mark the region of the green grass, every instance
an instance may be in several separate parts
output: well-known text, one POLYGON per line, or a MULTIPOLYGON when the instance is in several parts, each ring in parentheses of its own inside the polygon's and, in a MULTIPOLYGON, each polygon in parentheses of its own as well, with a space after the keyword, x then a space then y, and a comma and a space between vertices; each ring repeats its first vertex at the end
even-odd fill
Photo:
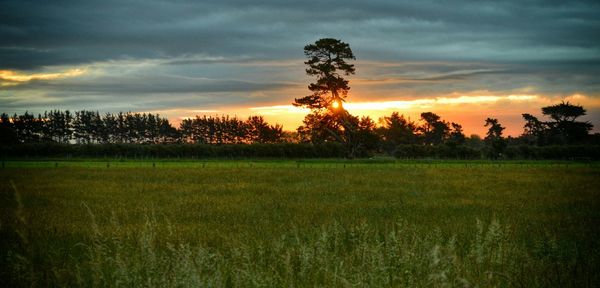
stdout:
POLYGON ((600 168, 595 164, 559 162, 509 162, 419 161, 401 162, 386 160, 360 161, 156 161, 111 161, 108 168, 105 161, 55 161, 8 161, 0 172, 0 225, 1 286, 149 286, 164 287, 233 286, 237 287, 274 286, 310 287, 385 286, 414 287, 470 286, 487 287, 591 287, 600 285, 600 245, 597 240, 600 221, 600 168))

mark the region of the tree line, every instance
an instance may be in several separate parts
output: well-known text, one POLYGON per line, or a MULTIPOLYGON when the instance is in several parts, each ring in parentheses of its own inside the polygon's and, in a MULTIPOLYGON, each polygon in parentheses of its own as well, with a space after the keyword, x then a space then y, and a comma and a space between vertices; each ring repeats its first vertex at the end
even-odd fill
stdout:
POLYGON ((68 110, 52 110, 36 115, 26 112, 20 115, 14 114, 11 118, 7 113, 0 114, 0 136, 4 145, 24 143, 51 142, 59 143, 88 144, 128 143, 141 144, 178 143, 196 143, 213 144, 272 143, 283 142, 284 133, 281 125, 269 125, 262 116, 252 116, 245 120, 227 116, 197 116, 191 119, 183 119, 178 130, 172 126, 168 119, 164 118, 157 114, 144 113, 120 112, 116 114, 107 113, 102 114, 97 111, 82 110, 73 113, 68 110))
POLYGON ((423 112, 418 120, 414 121, 396 111, 375 121, 369 117, 346 117, 355 128, 349 131, 331 121, 322 121, 328 117, 312 117, 310 113, 295 133, 285 132, 280 124, 271 125, 261 116, 251 116, 244 120, 227 116, 198 116, 183 120, 177 128, 160 115, 130 112, 113 114, 82 110, 74 112, 57 110, 48 111, 36 116, 27 112, 9 117, 6 113, 0 115, 0 134, 3 146, 12 146, 4 155, 55 155, 61 153, 86 156, 123 155, 134 157, 141 155, 171 157, 302 157, 333 157, 348 156, 348 149, 353 149, 354 157, 364 157, 382 153, 401 158, 550 158, 554 156, 575 157, 585 157, 596 153, 600 138, 598 134, 590 135, 591 123, 576 120, 585 114, 583 107, 565 102, 541 108, 542 115, 548 117, 548 121, 532 120, 531 114, 523 114, 524 124, 523 134, 518 137, 503 137, 504 128, 496 118, 486 118, 483 124, 489 129, 483 139, 477 135, 465 136, 461 124, 446 121, 433 112, 423 112), (173 145, 190 143, 211 145, 226 144, 241 144, 225 148, 198 147, 194 148, 173 145), (172 148, 134 148, 139 144, 171 144, 172 148), (131 144, 112 147, 112 153, 105 148, 93 147, 99 144, 131 144), (312 150, 315 145, 329 148, 323 153, 312 150), (72 144, 81 144, 88 148, 67 148, 72 144), (252 143, 265 145, 249 148, 243 145, 252 143), (290 143, 283 146, 268 146, 276 143, 290 143), (294 143, 303 143, 298 147, 292 147, 294 143), (344 139, 336 138, 337 134, 343 135, 344 139), (64 144, 60 145, 47 146, 49 143, 64 144), (580 147, 571 149, 562 146, 580 147), (28 150, 39 150, 37 154, 28 150), (580 127, 575 129, 566 127, 580 127))

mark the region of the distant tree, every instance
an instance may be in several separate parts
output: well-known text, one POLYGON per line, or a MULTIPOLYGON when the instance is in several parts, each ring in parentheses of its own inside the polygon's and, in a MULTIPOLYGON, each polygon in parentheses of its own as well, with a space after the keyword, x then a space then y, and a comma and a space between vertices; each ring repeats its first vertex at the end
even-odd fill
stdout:
POLYGON ((452 122, 451 125, 451 129, 449 133, 448 140, 447 138, 446 142, 449 146, 453 146, 463 145, 465 142, 466 138, 463 132, 462 126, 460 124, 452 122))
POLYGON ((548 122, 551 132, 551 136, 559 142, 567 144, 574 144, 582 141, 589 135, 589 131, 594 127, 590 122, 582 122, 576 121, 577 118, 586 115, 586 110, 581 106, 577 105, 573 105, 568 102, 562 102, 562 103, 545 107, 542 108, 542 113, 555 121, 551 122, 548 122))
POLYGON ((20 142, 27 143, 38 142, 43 139, 44 121, 43 117, 39 113, 37 118, 34 114, 30 114, 27 110, 24 114, 20 115, 15 114, 12 118, 13 124, 14 129, 20 142))
POLYGON ((430 112, 421 113, 421 121, 424 123, 416 129, 421 132, 421 135, 425 144, 428 145, 437 145, 443 143, 448 136, 450 130, 449 125, 447 122, 441 120, 440 116, 434 113, 430 112))
POLYGON ((154 115, 149 113, 146 117, 146 128, 144 132, 144 137, 146 142, 151 143, 155 143, 158 141, 159 131, 159 115, 154 115))
POLYGON ((524 131, 521 137, 525 139, 529 144, 535 144, 542 145, 545 141, 546 136, 548 129, 547 124, 541 121, 536 117, 525 112, 522 116, 526 122, 524 126, 524 131))
POLYGON ((323 111, 316 110, 306 115, 303 121, 303 125, 298 127, 297 132, 302 142, 320 143, 334 141, 344 142, 339 136, 344 133, 343 127, 333 114, 323 111))
POLYGON ((90 133, 95 144, 96 143, 109 143, 110 134, 108 130, 106 129, 105 122, 99 111, 91 112, 91 126, 90 133))
POLYGON ((484 142, 480 136, 476 134, 471 134, 470 136, 465 139, 465 145, 468 147, 480 150, 484 145, 484 142))
POLYGON ((119 137, 118 132, 119 130, 117 116, 114 115, 110 113, 106 113, 103 118, 103 125, 105 129, 106 133, 105 135, 106 137, 106 142, 108 143, 112 143, 119 142, 119 137))
POLYGON ((355 148, 359 150, 354 153, 357 153, 364 155, 368 154, 369 151, 376 149, 379 142, 380 142, 380 138, 376 131, 376 123, 368 116, 363 116, 358 120, 356 133, 355 137, 357 138, 355 142, 360 144, 355 148))
POLYGON ((577 105, 573 105, 567 102, 563 102, 559 104, 548 106, 542 108, 542 114, 549 117, 551 121, 542 121, 530 114, 522 114, 525 121, 524 131, 521 137, 523 140, 530 144, 544 145, 551 144, 574 144, 584 142, 589 136, 589 132, 594 126, 588 122, 575 121, 580 117, 586 115, 586 110, 581 106, 577 105))
POLYGON ((117 123, 117 129, 116 131, 117 135, 118 143, 123 143, 127 142, 127 131, 128 131, 127 127, 126 116, 124 113, 121 112, 120 111, 116 117, 117 123))
POLYGON ((11 145, 15 144, 19 142, 18 136, 13 124, 10 118, 7 113, 2 113, 0 116, 0 145, 11 145))
POLYGON ((185 142, 194 142, 195 137, 193 127, 193 123, 192 119, 186 118, 187 119, 183 119, 180 123, 179 130, 181 134, 182 141, 185 142))
POLYGON ((502 137, 503 131, 506 128, 501 125, 497 119, 493 118, 486 118, 484 127, 489 127, 484 140, 488 148, 487 153, 489 157, 493 158, 497 158, 501 157, 507 145, 506 140, 502 137))
POLYGON ((246 127, 245 136, 248 142, 253 143, 273 143, 280 142, 283 135, 283 129, 281 125, 276 125, 274 126, 270 125, 265 121, 263 116, 250 116, 246 121, 246 127))
POLYGON ((91 120, 90 122, 87 111, 76 111, 75 116, 73 122, 73 132, 77 143, 90 143, 90 136, 88 132, 91 120))
POLYGON ((377 130, 383 141, 383 149, 389 153, 393 153, 397 146, 401 144, 415 144, 417 141, 417 135, 415 134, 417 127, 415 123, 397 112, 392 112, 391 116, 385 116, 379 119, 381 125, 377 130))
POLYGON ((180 132, 170 124, 169 120, 165 118, 160 118, 158 126, 160 127, 158 128, 159 134, 159 142, 162 143, 175 143, 180 141, 180 132))

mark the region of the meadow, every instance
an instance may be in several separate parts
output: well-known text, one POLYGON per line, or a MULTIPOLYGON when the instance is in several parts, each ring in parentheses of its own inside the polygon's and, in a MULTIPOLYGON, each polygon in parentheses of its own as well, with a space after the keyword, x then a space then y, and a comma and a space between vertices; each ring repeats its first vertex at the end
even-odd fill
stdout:
POLYGON ((267 161, 109 161, 103 160, 57 161, 5 161, 0 172, 0 287, 38 286, 99 287, 482 287, 596 287, 600 285, 600 245, 598 238, 600 223, 600 167, 595 163, 552 162, 420 161, 267 161))

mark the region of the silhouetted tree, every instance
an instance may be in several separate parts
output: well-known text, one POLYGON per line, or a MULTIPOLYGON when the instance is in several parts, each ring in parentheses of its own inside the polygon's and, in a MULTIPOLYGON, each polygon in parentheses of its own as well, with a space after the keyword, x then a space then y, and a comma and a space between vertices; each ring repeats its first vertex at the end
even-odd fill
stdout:
POLYGON ((524 126, 524 131, 521 137, 525 140, 527 144, 532 144, 543 145, 547 143, 547 139, 549 130, 547 123, 541 121, 536 117, 525 112, 522 116, 526 122, 524 126))
POLYGON ((283 127, 280 125, 276 125, 274 126, 270 125, 265 121, 263 116, 250 116, 245 123, 246 125, 245 137, 247 142, 254 143, 273 143, 280 142, 283 135, 283 127))
POLYGON ((197 116, 194 118, 188 119, 184 119, 180 124, 179 132, 183 142, 189 142, 209 144, 255 143, 274 143, 282 141, 283 133, 283 129, 281 125, 269 125, 262 116, 251 116, 245 122, 235 117, 224 116, 218 117, 197 116))
POLYGON ((359 144, 355 149, 359 150, 353 153, 358 153, 363 156, 368 154, 368 152, 376 149, 378 144, 381 140, 379 136, 376 131, 376 123, 368 116, 364 116, 360 118, 357 124, 356 137, 357 138, 355 142, 359 144))
POLYGON ((462 145, 465 143, 465 136, 463 133, 462 127, 460 124, 452 122, 451 125, 451 129, 449 133, 448 140, 447 138, 446 142, 448 145, 453 147, 457 146, 462 145))
POLYGON ((421 113, 421 121, 424 123, 416 129, 420 132, 424 142, 427 145, 437 145, 442 144, 447 137, 450 130, 448 123, 440 120, 441 118, 437 114, 430 112, 421 113))
POLYGON ((13 126, 20 142, 28 143, 41 141, 43 138, 43 131, 44 121, 40 113, 37 118, 34 114, 29 114, 27 110, 24 114, 20 115, 15 114, 12 118, 13 122, 13 126))
POLYGON ((549 117, 551 121, 546 122, 538 120, 535 116, 526 113, 522 115, 526 122, 524 126, 524 131, 521 138, 529 144, 545 145, 552 144, 575 144, 584 142, 589 137, 589 132, 593 127, 592 123, 576 121, 576 119, 586 114, 586 110, 581 106, 577 105, 573 105, 567 102, 563 102, 559 104, 548 106, 542 108, 542 114, 549 117))
POLYGON ((581 106, 577 105, 573 105, 567 102, 562 102, 562 103, 541 108, 544 115, 551 117, 550 118, 555 121, 547 123, 550 127, 552 137, 560 143, 571 144, 581 142, 589 135, 589 131, 594 127, 590 122, 579 122, 575 120, 582 116, 586 115, 586 110, 581 106))
POLYGON ((343 139, 339 137, 344 131, 340 122, 336 119, 335 115, 324 111, 316 110, 306 115, 303 121, 303 125, 298 127, 297 131, 302 142, 320 143, 334 141, 343 142, 343 139))
POLYGON ((489 127, 484 140, 488 148, 487 153, 489 157, 494 158, 499 158, 502 154, 506 148, 507 144, 505 140, 502 136, 505 127, 501 126, 498 120, 494 118, 486 118, 484 127, 489 127))
POLYGON ((109 113, 106 113, 103 118, 104 125, 103 123, 103 125, 106 132, 105 136, 106 136, 105 142, 108 143, 115 143, 119 142, 119 134, 118 136, 119 130, 117 116, 114 115, 109 113))
POLYGON ((159 129, 159 143, 175 143, 180 141, 180 134, 178 130, 171 125, 168 119, 164 118, 160 118, 158 119, 159 125, 158 123, 159 129))
POLYGON ((415 133, 417 128, 416 124, 397 112, 391 112, 393 113, 389 116, 382 117, 380 121, 382 125, 380 130, 384 140, 390 142, 395 145, 402 144, 414 144, 416 141, 416 135, 415 133))
POLYGON ((417 136, 415 133, 417 128, 416 124, 397 112, 392 112, 391 116, 385 116, 380 119, 381 126, 377 130, 383 140, 383 149, 389 153, 393 152, 397 145, 404 144, 415 144, 417 141, 417 136))
POLYGON ((310 137, 311 142, 325 141, 333 139, 344 144, 347 149, 348 157, 354 157, 354 153, 361 144, 353 141, 358 141, 361 137, 356 137, 357 131, 358 118, 351 115, 343 108, 343 101, 347 96, 349 89, 348 80, 344 79, 343 75, 347 76, 355 73, 354 65, 346 62, 348 60, 356 60, 348 44, 336 39, 324 38, 304 47, 305 56, 310 59, 304 63, 308 66, 306 73, 317 78, 315 83, 310 83, 308 88, 313 94, 300 98, 296 98, 293 105, 308 108, 313 111, 306 117, 303 126, 299 127, 298 132, 305 138, 310 137), (320 131, 312 131, 312 129, 320 129, 320 131))
POLYGON ((348 64, 345 60, 355 60, 353 53, 348 44, 336 39, 328 38, 324 38, 304 47, 304 54, 310 59, 304 63, 309 67, 305 70, 308 75, 317 77, 316 83, 309 83, 308 89, 314 93, 304 97, 295 99, 294 105, 311 109, 318 109, 329 108, 333 105, 338 105, 338 108, 342 108, 342 102, 345 99, 350 88, 347 80, 342 77, 342 74, 347 76, 356 72, 353 64, 348 64))
POLYGON ((468 147, 476 149, 480 149, 484 146, 484 142, 480 136, 476 134, 471 134, 470 136, 465 139, 465 145, 468 147))
POLYGON ((0 116, 0 145, 13 145, 19 142, 19 137, 18 139, 17 133, 14 127, 13 123, 7 113, 2 113, 0 116))

